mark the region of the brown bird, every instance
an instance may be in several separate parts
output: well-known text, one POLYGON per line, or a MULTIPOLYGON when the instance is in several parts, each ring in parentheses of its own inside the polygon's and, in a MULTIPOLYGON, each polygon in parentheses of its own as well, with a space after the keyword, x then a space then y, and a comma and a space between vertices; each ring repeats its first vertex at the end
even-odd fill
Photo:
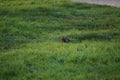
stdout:
POLYGON ((70 39, 66 37, 62 37, 61 41, 65 43, 69 43, 70 41, 70 39))

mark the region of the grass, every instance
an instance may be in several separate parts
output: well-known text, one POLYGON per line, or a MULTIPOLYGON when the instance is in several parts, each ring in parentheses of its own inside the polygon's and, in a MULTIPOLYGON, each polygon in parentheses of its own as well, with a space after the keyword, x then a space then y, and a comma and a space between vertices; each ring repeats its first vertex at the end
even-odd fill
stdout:
POLYGON ((117 8, 108 6, 94 5, 83 3, 75 3, 65 0, 48 0, 50 1, 44 0, 20 0, 22 1, 14 0, 11 1, 7 0, 0 0, 0 80, 119 80, 120 78, 120 21, 120 8, 117 8), (64 36, 68 37, 72 41, 69 43, 62 43, 60 39, 64 36))

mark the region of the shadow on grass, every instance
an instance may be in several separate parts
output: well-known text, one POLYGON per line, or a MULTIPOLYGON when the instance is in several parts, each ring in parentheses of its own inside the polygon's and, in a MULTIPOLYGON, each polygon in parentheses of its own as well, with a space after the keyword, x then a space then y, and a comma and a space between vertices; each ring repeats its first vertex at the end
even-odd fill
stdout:
MULTIPOLYGON (((94 8, 95 7, 100 8, 98 7, 103 7, 101 6, 92 5, 88 4, 74 3, 75 4, 71 3, 73 4, 66 4, 56 7, 49 8, 45 7, 38 7, 27 9, 10 10, 5 9, 7 10, 1 9, 0 12, 0 16, 6 16, 12 18, 20 17, 21 18, 25 20, 23 21, 29 22, 27 21, 31 22, 36 21, 42 22, 40 21, 46 22, 47 20, 50 24, 53 21, 58 21, 58 25, 60 25, 60 21, 61 22, 65 23, 61 26, 63 27, 59 26, 57 29, 55 25, 54 27, 54 23, 51 29, 52 31, 56 30, 60 30, 60 28, 66 28, 67 25, 68 28, 72 28, 74 26, 76 28, 93 29, 97 27, 98 28, 105 29, 109 27, 106 25, 111 25, 115 26, 116 21, 115 21, 112 19, 114 22, 115 23, 110 23, 112 22, 108 20, 102 21, 102 20, 105 15, 109 15, 107 14, 99 16, 100 15, 99 12, 95 13, 93 9, 93 11, 92 13, 90 9, 94 8), (42 16, 45 19, 41 19, 42 16), (97 21, 96 19, 97 17, 97 21)), ((43 29, 47 27, 48 28, 49 28, 47 25, 46 27, 42 27, 43 29)))
MULTIPOLYGON (((111 21, 103 21, 104 18, 100 17, 99 18, 101 19, 96 20, 96 17, 92 17, 94 16, 98 16, 99 14, 94 13, 88 14, 91 8, 92 9, 93 7, 97 7, 99 8, 103 6, 90 5, 88 4, 75 3, 73 4, 66 4, 58 6, 52 7, 54 8, 43 7, 39 7, 20 9, 16 10, 12 9, 0 9, 0 13, 1 21, 0 25, 4 27, 2 27, 0 28, 1 30, 0 34, 4 36, 1 36, 0 39, 0 45, 15 45, 15 47, 20 45, 21 44, 29 43, 30 42, 34 40, 32 39, 36 39, 40 38, 37 36, 44 36, 46 35, 42 35, 41 32, 47 32, 45 33, 52 32, 57 31, 57 30, 62 32, 63 31, 72 29, 89 30, 98 29, 96 30, 107 29, 109 25, 115 26, 116 22, 117 21, 113 21, 112 25, 111 23, 111 21), (40 24, 36 26, 36 25, 30 23, 34 22, 36 21, 37 21, 43 24, 42 25, 40 24), (18 24, 19 21, 22 21, 23 19, 23 23, 22 24, 18 24), (54 22, 55 20, 57 25, 54 24, 54 22), (18 20, 21 19, 22 17, 22 20, 18 20), (83 12, 81 11, 82 9, 83 11, 83 12), (4 29, 1 28, 5 27, 4 28, 4 29), (4 34, 8 33, 7 34, 7 35, 4 34), (76 11, 79 10, 78 12, 76 11), (11 20, 14 19, 16 20, 11 20), (13 36, 16 35, 18 36, 13 36), (49 24, 50 23, 52 24, 49 24)), ((100 35, 98 34, 85 34, 83 35, 68 35, 77 41, 80 41, 88 39, 88 40, 93 39, 97 39, 108 40, 113 37, 110 36, 105 34, 100 35)), ((104 16, 107 15, 106 13, 104 16)), ((46 40, 41 39, 44 41, 46 40)))
POLYGON ((118 32, 101 32, 97 31, 99 32, 93 32, 89 33, 91 32, 85 33, 84 33, 73 35, 75 34, 71 35, 68 35, 68 37, 72 40, 73 44, 75 42, 76 43, 77 42, 81 42, 85 40, 89 40, 92 41, 90 40, 97 41, 110 41, 114 40, 119 39, 120 35, 120 33, 118 32))
POLYGON ((98 8, 102 8, 107 7, 105 8, 110 7, 112 6, 103 5, 93 4, 85 3, 81 2, 83 3, 75 2, 73 3, 75 4, 63 4, 64 7, 69 8, 81 9, 85 9, 98 8))

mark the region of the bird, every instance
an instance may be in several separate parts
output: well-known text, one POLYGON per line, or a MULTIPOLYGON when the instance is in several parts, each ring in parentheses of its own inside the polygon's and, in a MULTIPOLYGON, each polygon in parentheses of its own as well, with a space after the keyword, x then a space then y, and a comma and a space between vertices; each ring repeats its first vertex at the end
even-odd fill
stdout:
POLYGON ((10 49, 10 46, 7 45, 2 47, 4 48, 2 49, 7 49, 5 50, 10 49))
POLYGON ((70 41, 70 39, 66 37, 62 37, 61 40, 61 41, 65 43, 69 43, 70 41))

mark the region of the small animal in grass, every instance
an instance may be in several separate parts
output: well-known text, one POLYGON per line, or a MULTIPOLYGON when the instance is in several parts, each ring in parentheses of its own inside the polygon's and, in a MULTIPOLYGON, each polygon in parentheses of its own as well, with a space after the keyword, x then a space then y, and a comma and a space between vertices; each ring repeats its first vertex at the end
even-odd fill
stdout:
POLYGON ((62 37, 61 41, 65 43, 69 43, 70 41, 70 39, 66 37, 62 37))
POLYGON ((7 49, 5 50, 10 49, 10 46, 7 45, 2 47, 4 48, 2 49, 7 49))

